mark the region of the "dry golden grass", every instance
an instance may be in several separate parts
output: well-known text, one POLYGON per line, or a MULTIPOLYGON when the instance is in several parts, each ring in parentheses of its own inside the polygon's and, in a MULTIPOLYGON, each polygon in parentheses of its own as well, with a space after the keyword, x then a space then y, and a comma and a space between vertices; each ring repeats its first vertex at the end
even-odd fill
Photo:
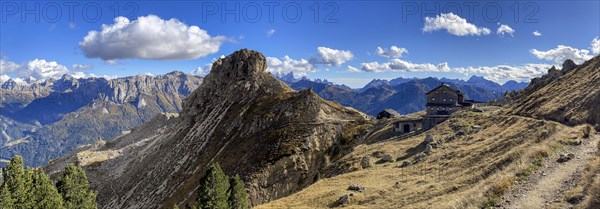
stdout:
MULTIPOLYGON (((352 208, 480 208, 486 205, 494 205, 517 179, 516 174, 527 169, 535 169, 543 158, 549 155, 561 146, 559 140, 570 137, 564 133, 578 132, 577 130, 557 123, 516 116, 503 116, 487 113, 461 112, 445 122, 428 131, 437 140, 444 140, 460 131, 467 133, 451 141, 445 141, 441 147, 434 149, 431 155, 426 157, 423 162, 403 168, 398 167, 404 159, 412 161, 415 155, 423 151, 425 147, 422 143, 425 134, 422 134, 399 141, 387 141, 370 144, 361 144, 350 153, 339 160, 338 164, 345 164, 348 168, 344 172, 353 171, 335 176, 336 170, 327 172, 334 177, 322 179, 313 185, 293 195, 256 207, 261 208, 327 208, 342 195, 352 193, 346 190, 350 184, 362 184, 367 190, 363 192, 354 192, 349 205, 344 207, 352 208), (382 164, 374 164, 373 168, 361 169, 359 163, 362 156, 369 155, 376 151, 392 154, 396 158, 401 158, 398 162, 382 164)), ((379 159, 372 157, 373 163, 379 159)))

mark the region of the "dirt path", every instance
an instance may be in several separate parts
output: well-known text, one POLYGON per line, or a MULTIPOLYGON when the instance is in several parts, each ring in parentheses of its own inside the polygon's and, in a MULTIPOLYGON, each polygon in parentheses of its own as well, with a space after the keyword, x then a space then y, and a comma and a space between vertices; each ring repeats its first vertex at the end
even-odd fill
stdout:
POLYGON ((594 157, 594 153, 597 149, 597 144, 600 139, 600 135, 595 135, 587 140, 583 140, 582 145, 576 146, 569 146, 550 157, 545 160, 541 169, 531 175, 524 181, 516 184, 511 189, 503 198, 503 202, 499 208, 514 209, 558 208, 570 208, 571 204, 564 202, 564 194, 574 187, 580 179, 580 175, 585 167, 589 159, 594 157), (576 158, 564 163, 560 163, 556 162, 560 153, 573 153, 576 158))

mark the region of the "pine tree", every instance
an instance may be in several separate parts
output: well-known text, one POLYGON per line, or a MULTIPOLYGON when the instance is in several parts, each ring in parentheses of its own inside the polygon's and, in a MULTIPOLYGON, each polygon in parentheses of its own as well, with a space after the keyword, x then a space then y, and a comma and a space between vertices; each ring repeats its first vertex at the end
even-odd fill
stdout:
POLYGON ((229 187, 228 177, 224 173, 220 167, 218 163, 213 163, 207 171, 200 183, 199 192, 198 196, 199 208, 206 209, 228 209, 228 198, 227 191, 229 187))
POLYGON ((229 197, 229 207, 232 209, 249 209, 250 207, 247 200, 248 196, 248 195, 245 189, 244 183, 241 179, 239 175, 235 175, 235 176, 230 178, 230 185, 228 193, 229 197))
POLYGON ((32 190, 32 175, 33 173, 31 169, 24 170, 23 159, 19 156, 17 156, 12 159, 4 170, 3 174, 4 184, 11 196, 14 201, 14 209, 27 209, 32 208, 35 203, 33 199, 32 190))
POLYGON ((59 192, 62 196, 64 201, 64 206, 68 209, 97 209, 96 200, 96 195, 91 189, 87 178, 83 169, 73 164, 71 164, 65 168, 65 172, 63 176, 59 181, 57 186, 59 192))
POLYGON ((57 189, 54 185, 52 180, 41 170, 34 174, 33 183, 33 192, 35 199, 36 203, 33 208, 36 209, 63 209, 64 207, 62 198, 57 189))
POLYGON ((14 205, 15 201, 12 197, 7 185, 2 185, 0 188, 0 209, 14 209, 14 205))

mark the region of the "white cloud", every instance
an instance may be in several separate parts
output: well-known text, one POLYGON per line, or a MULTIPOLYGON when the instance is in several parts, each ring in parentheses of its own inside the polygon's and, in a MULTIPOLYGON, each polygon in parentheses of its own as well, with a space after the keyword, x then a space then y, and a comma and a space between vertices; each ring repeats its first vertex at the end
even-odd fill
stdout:
POLYGON ((452 13, 446 13, 444 14, 436 15, 436 17, 425 17, 425 23, 423 28, 423 32, 428 32, 440 30, 445 29, 448 33, 459 36, 477 35, 477 36, 490 34, 490 29, 483 27, 478 27, 475 25, 467 22, 467 20, 459 16, 452 13))
POLYGON ((10 78, 8 75, 4 74, 0 74, 0 84, 1 84, 9 80, 10 78))
POLYGON ((541 51, 533 48, 530 52, 539 59, 549 60, 557 63, 561 63, 568 59, 572 59, 576 63, 581 63, 593 57, 590 53, 590 51, 585 49, 579 49, 568 46, 558 45, 556 48, 545 51, 541 51))
POLYGON ((22 77, 32 77, 36 79, 59 78, 64 74, 68 73, 67 67, 61 65, 54 61, 47 61, 43 59, 36 59, 27 62, 19 68, 17 73, 22 77))
POLYGON ((358 72, 363 72, 359 69, 349 65, 346 70, 349 72, 357 73, 358 72))
POLYGON ((119 64, 119 62, 115 60, 106 60, 105 59, 104 64, 109 65, 115 65, 119 64))
POLYGON ((513 37, 513 33, 516 31, 507 25, 501 24, 498 28, 496 33, 500 36, 502 37, 506 34, 508 34, 512 37, 513 37))
POLYGON ((277 31, 275 29, 271 29, 267 31, 266 34, 267 37, 272 37, 272 35, 277 31))
POLYGON ((3 74, 4 74, 16 71, 16 69, 17 71, 20 67, 21 66, 13 62, 8 61, 1 59, 0 60, 0 73, 3 74))
POLYGON ((595 55, 600 54, 600 39, 597 37, 593 39, 591 43, 592 51, 595 55))
POLYGON ((503 83, 510 80, 513 80, 521 82, 524 81, 529 82, 531 78, 538 77, 545 74, 552 65, 544 64, 526 64, 519 66, 502 65, 492 66, 466 67, 456 68, 452 68, 451 71, 467 75, 467 76, 474 75, 479 75, 498 83, 503 83))
POLYGON ((317 49, 319 56, 318 58, 311 58, 310 61, 313 64, 321 64, 329 66, 339 66, 344 63, 354 58, 354 56, 351 51, 333 49, 325 47, 318 47, 317 49))
POLYGON ((101 75, 89 74, 88 77, 91 78, 104 78, 108 80, 115 79, 119 77, 115 75, 101 75))
POLYGON ((292 71, 296 75, 301 76, 305 76, 311 72, 316 72, 316 67, 312 63, 307 60, 303 59, 297 60, 293 59, 286 55, 281 59, 274 57, 267 57, 267 70, 274 74, 287 74, 292 71))
POLYGON ((509 80, 524 81, 529 81, 531 78, 540 76, 546 73, 547 71, 553 65, 543 64, 527 64, 519 66, 502 65, 492 66, 467 67, 451 68, 446 61, 437 65, 429 63, 411 63, 411 62, 399 59, 391 59, 387 62, 382 63, 376 62, 363 63, 360 69, 350 66, 346 67, 348 72, 426 72, 431 74, 434 73, 456 73, 463 74, 467 76, 476 75, 483 76, 487 79, 494 81, 498 83, 503 83, 509 80))
POLYGON ((539 36, 537 37, 542 36, 542 33, 538 31, 534 31, 532 34, 535 36, 539 36))
POLYGON ((81 78, 85 78, 88 76, 83 72, 73 72, 75 73, 71 73, 70 75, 75 78, 77 79, 81 78))
POLYGON ((124 17, 118 17, 114 19, 114 24, 106 25, 102 25, 102 31, 90 31, 79 44, 86 56, 93 58, 97 57, 106 60, 129 58, 168 60, 193 59, 206 56, 217 52, 224 41, 226 37, 220 36, 212 37, 204 30, 196 26, 189 26, 173 18, 168 20, 164 20, 157 16, 152 15, 138 17, 137 20, 131 21, 124 17))
POLYGON ((396 46, 392 46, 388 49, 384 49, 380 47, 377 47, 377 54, 383 57, 390 58, 401 58, 404 53, 408 53, 408 50, 405 48, 401 48, 396 46))
POLYGON ((361 70, 368 72, 448 72, 449 68, 447 63, 441 63, 437 65, 432 64, 428 63, 420 64, 411 63, 411 62, 399 59, 392 59, 387 62, 383 63, 376 62, 362 63, 361 70))
POLYGON ((86 70, 91 69, 94 67, 90 64, 73 64, 72 66, 72 70, 86 70))

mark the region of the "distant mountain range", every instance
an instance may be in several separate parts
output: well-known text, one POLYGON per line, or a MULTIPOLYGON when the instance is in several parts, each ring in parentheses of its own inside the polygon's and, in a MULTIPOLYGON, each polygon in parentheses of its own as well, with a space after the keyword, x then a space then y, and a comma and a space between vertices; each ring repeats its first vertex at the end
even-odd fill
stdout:
POLYGON ((143 75, 108 80, 104 78, 94 78, 78 79, 68 75, 56 80, 50 79, 43 82, 19 83, 12 79, 4 82, 1 86, 1 92, 2 102, 0 106, 0 161, 8 159, 17 154, 23 156, 27 165, 34 166, 43 165, 51 159, 62 155, 78 146, 97 142, 102 139, 110 139, 143 123, 160 113, 170 112, 175 113, 180 111, 183 99, 202 83, 202 78, 175 71, 167 74, 154 77, 143 75))
POLYGON ((380 111, 387 108, 393 109, 403 114, 413 113, 423 110, 426 102, 425 93, 443 83, 445 83, 458 90, 464 93, 468 99, 472 99, 479 102, 485 102, 503 97, 506 91, 515 91, 527 87, 528 83, 511 81, 501 85, 479 76, 473 76, 467 81, 457 79, 439 78, 397 78, 390 80, 374 79, 362 88, 357 90, 344 85, 337 85, 327 81, 319 80, 312 80, 305 78, 296 79, 292 73, 276 76, 281 80, 285 82, 292 88, 296 90, 311 89, 325 99, 337 102, 343 105, 353 107, 371 115, 375 115, 380 111))
MULTIPOLYGON (((99 140, 112 138, 128 131, 160 113, 176 113, 181 111, 182 100, 201 84, 202 78, 178 72, 172 72, 165 75, 155 76, 141 75, 108 80, 104 78, 93 78, 79 79, 66 75, 59 79, 51 79, 41 82, 32 81, 27 83, 10 79, 1 84, 0 123, 0 163, 18 154, 24 157, 26 164, 34 166, 43 165, 50 160, 82 145, 95 143, 99 140)), ((528 85, 526 83, 508 82, 504 86, 474 75, 469 80, 426 78, 398 78, 390 80, 374 80, 359 90, 320 79, 297 78, 291 73, 275 76, 295 90, 311 89, 322 98, 355 108, 373 116, 385 108, 391 108, 403 114, 420 111, 425 108, 425 93, 444 82, 466 94, 467 98, 483 102, 501 98, 505 91, 518 90, 528 85)))

